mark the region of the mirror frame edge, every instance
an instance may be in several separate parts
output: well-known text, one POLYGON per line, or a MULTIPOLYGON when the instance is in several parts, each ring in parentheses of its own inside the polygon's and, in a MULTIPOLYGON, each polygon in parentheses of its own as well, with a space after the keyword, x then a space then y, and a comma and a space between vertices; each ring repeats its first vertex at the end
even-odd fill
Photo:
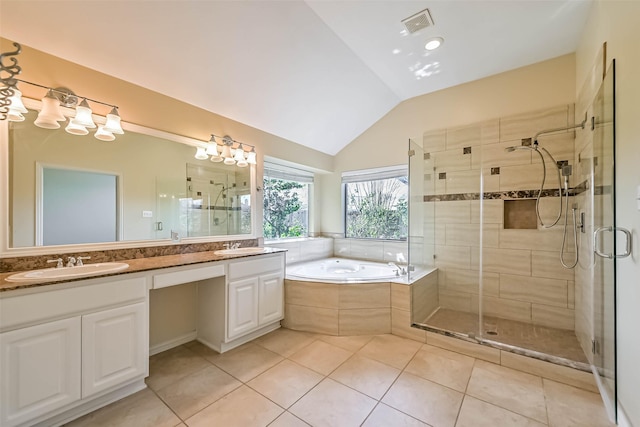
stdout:
MULTIPOLYGON (((138 240, 98 243, 23 247, 14 248, 9 246, 10 231, 9 226, 9 127, 8 120, 0 120, 0 190, 2 194, 0 198, 0 214, 3 219, 0 228, 0 259, 13 257, 46 255, 52 253, 66 253, 160 246, 179 244, 189 244, 215 242, 223 242, 236 240, 259 239, 262 233, 258 233, 257 202, 257 165, 249 165, 250 171, 252 213, 250 234, 182 238, 178 242, 170 239, 160 239, 138 240)), ((122 128, 126 131, 134 132, 165 139, 174 142, 194 147, 204 146, 205 142, 192 138, 122 121, 122 128)), ((41 101, 23 97, 25 107, 36 110, 41 110, 41 101)), ((93 117, 96 124, 104 124, 107 119, 94 113, 93 117)), ((62 107, 63 114, 67 117, 73 117, 75 110, 68 108, 62 107)))

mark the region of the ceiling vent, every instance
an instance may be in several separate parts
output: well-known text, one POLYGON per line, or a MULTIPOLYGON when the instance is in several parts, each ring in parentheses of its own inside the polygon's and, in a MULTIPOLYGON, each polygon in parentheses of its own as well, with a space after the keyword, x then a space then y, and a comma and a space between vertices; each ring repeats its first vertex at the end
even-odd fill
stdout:
POLYGON ((401 21, 405 26, 408 32, 411 34, 415 33, 434 24, 433 20, 428 9, 426 9, 401 21))

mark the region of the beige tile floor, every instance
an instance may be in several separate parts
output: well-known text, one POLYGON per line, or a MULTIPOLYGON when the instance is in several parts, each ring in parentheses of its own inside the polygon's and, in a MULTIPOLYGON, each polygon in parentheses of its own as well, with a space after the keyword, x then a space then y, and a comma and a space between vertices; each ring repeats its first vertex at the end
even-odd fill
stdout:
POLYGON ((279 427, 316 426, 345 427, 353 426, 378 427, 414 426, 450 427, 575 426, 610 427, 599 395, 436 347, 391 335, 343 337, 325 336, 281 329, 221 355, 195 341, 154 356, 150 360, 150 375, 147 380, 148 388, 68 424, 72 426, 164 426, 279 427))

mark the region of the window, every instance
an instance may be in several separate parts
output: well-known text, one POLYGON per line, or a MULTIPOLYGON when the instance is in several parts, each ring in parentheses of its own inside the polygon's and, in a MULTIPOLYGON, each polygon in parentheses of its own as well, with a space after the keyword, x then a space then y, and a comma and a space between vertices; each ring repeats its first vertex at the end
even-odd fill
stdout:
POLYGON ((263 213, 264 239, 275 239, 305 237, 309 236, 309 204, 311 188, 313 181, 313 173, 269 162, 265 162, 263 185, 264 206, 263 213))
POLYGON ((345 199, 344 203, 345 209, 345 237, 353 238, 403 240, 407 239, 408 221, 408 179, 406 166, 343 173, 342 180, 345 199))

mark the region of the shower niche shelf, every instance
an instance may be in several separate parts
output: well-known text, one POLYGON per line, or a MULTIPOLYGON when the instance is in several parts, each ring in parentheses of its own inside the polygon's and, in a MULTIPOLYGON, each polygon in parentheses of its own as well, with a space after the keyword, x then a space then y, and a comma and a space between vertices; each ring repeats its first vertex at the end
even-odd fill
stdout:
POLYGON ((536 203, 536 199, 522 199, 518 200, 504 200, 504 229, 537 229, 536 203))

